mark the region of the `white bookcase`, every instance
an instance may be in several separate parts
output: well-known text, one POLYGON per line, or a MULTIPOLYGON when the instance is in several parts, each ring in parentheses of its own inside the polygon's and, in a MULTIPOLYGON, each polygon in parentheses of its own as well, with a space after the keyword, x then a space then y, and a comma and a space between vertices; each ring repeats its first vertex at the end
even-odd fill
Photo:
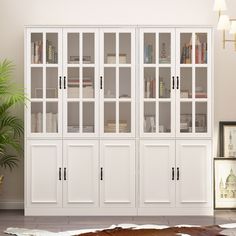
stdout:
POLYGON ((41 27, 34 26, 25 28, 25 82, 28 99, 25 114, 25 215, 174 215, 213 214, 212 193, 212 93, 211 28, 169 28, 136 26, 92 27, 68 27, 64 26, 50 27, 41 27), (195 187, 191 189, 193 182, 195 187))

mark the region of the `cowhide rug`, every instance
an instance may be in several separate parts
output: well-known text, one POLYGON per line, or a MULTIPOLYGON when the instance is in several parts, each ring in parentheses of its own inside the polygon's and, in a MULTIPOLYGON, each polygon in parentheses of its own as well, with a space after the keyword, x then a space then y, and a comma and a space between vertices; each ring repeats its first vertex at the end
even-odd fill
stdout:
POLYGON ((217 225, 207 226, 200 226, 180 225, 172 227, 157 225, 138 225, 130 224, 112 225, 111 227, 104 229, 87 229, 72 231, 60 232, 56 233, 47 231, 39 230, 34 230, 18 228, 8 228, 4 233, 20 236, 78 236, 76 235, 83 236, 182 236, 189 236, 187 235, 194 236, 236 236, 236 223, 234 224, 217 225))

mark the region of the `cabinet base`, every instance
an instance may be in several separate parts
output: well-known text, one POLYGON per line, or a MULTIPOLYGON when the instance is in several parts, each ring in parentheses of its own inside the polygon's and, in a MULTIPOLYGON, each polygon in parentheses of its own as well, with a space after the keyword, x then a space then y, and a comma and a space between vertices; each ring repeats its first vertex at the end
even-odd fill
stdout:
POLYGON ((133 209, 135 208, 130 209, 126 208, 99 208, 95 209, 81 208, 25 208, 24 212, 25 216, 166 216, 172 216, 171 215, 175 216, 188 215, 188 216, 193 215, 207 215, 212 216, 214 213, 213 208, 159 208, 155 208, 149 209, 145 208, 133 209))

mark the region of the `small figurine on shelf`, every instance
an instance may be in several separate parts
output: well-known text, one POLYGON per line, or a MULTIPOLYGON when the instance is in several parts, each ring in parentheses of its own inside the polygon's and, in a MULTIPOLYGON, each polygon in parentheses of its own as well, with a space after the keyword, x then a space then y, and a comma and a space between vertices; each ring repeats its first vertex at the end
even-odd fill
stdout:
POLYGON ((169 58, 167 56, 166 44, 163 42, 161 47, 160 56, 159 63, 169 63, 169 58))

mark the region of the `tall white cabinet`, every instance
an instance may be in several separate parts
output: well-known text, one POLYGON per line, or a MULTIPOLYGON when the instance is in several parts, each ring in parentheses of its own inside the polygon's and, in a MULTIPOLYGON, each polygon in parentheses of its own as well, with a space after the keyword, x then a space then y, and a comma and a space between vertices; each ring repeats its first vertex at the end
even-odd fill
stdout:
POLYGON ((29 99, 25 112, 25 214, 31 215, 175 215, 212 214, 212 159, 211 155, 212 135, 212 123, 211 28, 166 28, 134 26, 126 27, 71 27, 25 27, 25 79, 26 91, 29 99))

